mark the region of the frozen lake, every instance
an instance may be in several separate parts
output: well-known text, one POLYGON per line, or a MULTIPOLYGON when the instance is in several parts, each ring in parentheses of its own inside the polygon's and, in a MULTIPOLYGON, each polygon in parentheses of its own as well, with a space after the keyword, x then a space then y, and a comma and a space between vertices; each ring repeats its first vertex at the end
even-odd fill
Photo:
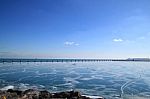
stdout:
POLYGON ((148 62, 109 62, 105 61, 107 62, 78 62, 74 63, 68 62, 58 63, 46 62, 48 63, 32 62, 27 63, 25 62, 20 64, 19 62, 17 63, 0 63, 0 90, 4 90, 8 88, 12 88, 24 90, 30 88, 38 89, 43 90, 45 89, 50 91, 51 92, 63 91, 70 90, 77 90, 81 92, 82 94, 89 95, 103 96, 109 99, 113 99, 118 98, 121 96, 125 99, 131 99, 128 97, 136 97, 136 99, 138 99, 139 96, 144 98, 139 98, 142 99, 149 99, 150 93, 150 63, 148 62))

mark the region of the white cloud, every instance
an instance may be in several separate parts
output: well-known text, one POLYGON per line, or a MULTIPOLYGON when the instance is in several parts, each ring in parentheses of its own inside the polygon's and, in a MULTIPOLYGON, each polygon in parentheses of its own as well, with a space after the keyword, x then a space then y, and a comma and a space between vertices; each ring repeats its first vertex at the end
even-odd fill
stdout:
POLYGON ((124 41, 120 38, 118 39, 113 39, 114 42, 120 42, 124 41))
POLYGON ((74 42, 68 41, 67 40, 64 44, 64 45, 69 46, 79 46, 79 44, 74 42))
POLYGON ((74 42, 71 42, 67 41, 63 44, 68 45, 69 45, 69 46, 74 44, 74 42))

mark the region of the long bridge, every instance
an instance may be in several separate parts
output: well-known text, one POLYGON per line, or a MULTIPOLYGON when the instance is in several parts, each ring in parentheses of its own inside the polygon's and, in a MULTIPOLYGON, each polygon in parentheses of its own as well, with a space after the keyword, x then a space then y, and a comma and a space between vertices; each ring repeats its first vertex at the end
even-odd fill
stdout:
POLYGON ((138 58, 134 59, 135 58, 131 59, 130 58, 128 59, 0 59, 0 63, 11 62, 93 62, 108 61, 139 61, 146 62, 150 62, 150 61, 149 57, 148 59, 146 58, 142 59, 140 58, 136 59, 138 58))

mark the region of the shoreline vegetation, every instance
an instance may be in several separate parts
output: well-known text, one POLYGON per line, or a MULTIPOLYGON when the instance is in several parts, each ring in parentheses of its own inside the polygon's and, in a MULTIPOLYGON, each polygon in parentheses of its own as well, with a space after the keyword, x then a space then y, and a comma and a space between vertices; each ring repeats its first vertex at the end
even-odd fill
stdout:
POLYGON ((24 91, 17 90, 11 89, 7 89, 9 90, 0 90, 0 99, 105 99, 105 98, 98 96, 92 96, 80 95, 82 94, 78 91, 67 91, 63 92, 51 93, 46 90, 42 91, 32 89, 28 89, 24 91))

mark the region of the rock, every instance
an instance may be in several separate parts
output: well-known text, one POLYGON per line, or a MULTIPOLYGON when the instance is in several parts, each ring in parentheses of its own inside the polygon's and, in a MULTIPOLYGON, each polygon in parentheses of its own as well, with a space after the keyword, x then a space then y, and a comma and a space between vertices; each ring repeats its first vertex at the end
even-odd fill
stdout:
MULTIPOLYGON (((1 99, 2 96, 3 98, 3 96, 7 98, 5 99, 55 99, 53 98, 57 99, 55 98, 59 99, 57 98, 74 99, 91 99, 91 98, 87 96, 83 96, 79 93, 81 92, 75 91, 68 91, 55 93, 51 93, 45 90, 46 91, 39 91, 31 89, 30 89, 23 91, 16 90, 10 89, 6 90, 8 91, 0 91, 0 98, 1 99)), ((103 98, 97 98, 100 99, 105 99, 103 98)))
POLYGON ((81 94, 79 92, 75 92, 73 91, 72 93, 73 97, 81 97, 81 94))
POLYGON ((39 95, 39 99, 43 99, 44 98, 45 99, 52 98, 52 95, 47 91, 40 91, 39 95))
POLYGON ((28 89, 26 90, 22 93, 27 94, 34 91, 33 89, 28 89))
POLYGON ((16 94, 20 96, 22 96, 22 91, 10 89, 8 89, 7 92, 16 94))

